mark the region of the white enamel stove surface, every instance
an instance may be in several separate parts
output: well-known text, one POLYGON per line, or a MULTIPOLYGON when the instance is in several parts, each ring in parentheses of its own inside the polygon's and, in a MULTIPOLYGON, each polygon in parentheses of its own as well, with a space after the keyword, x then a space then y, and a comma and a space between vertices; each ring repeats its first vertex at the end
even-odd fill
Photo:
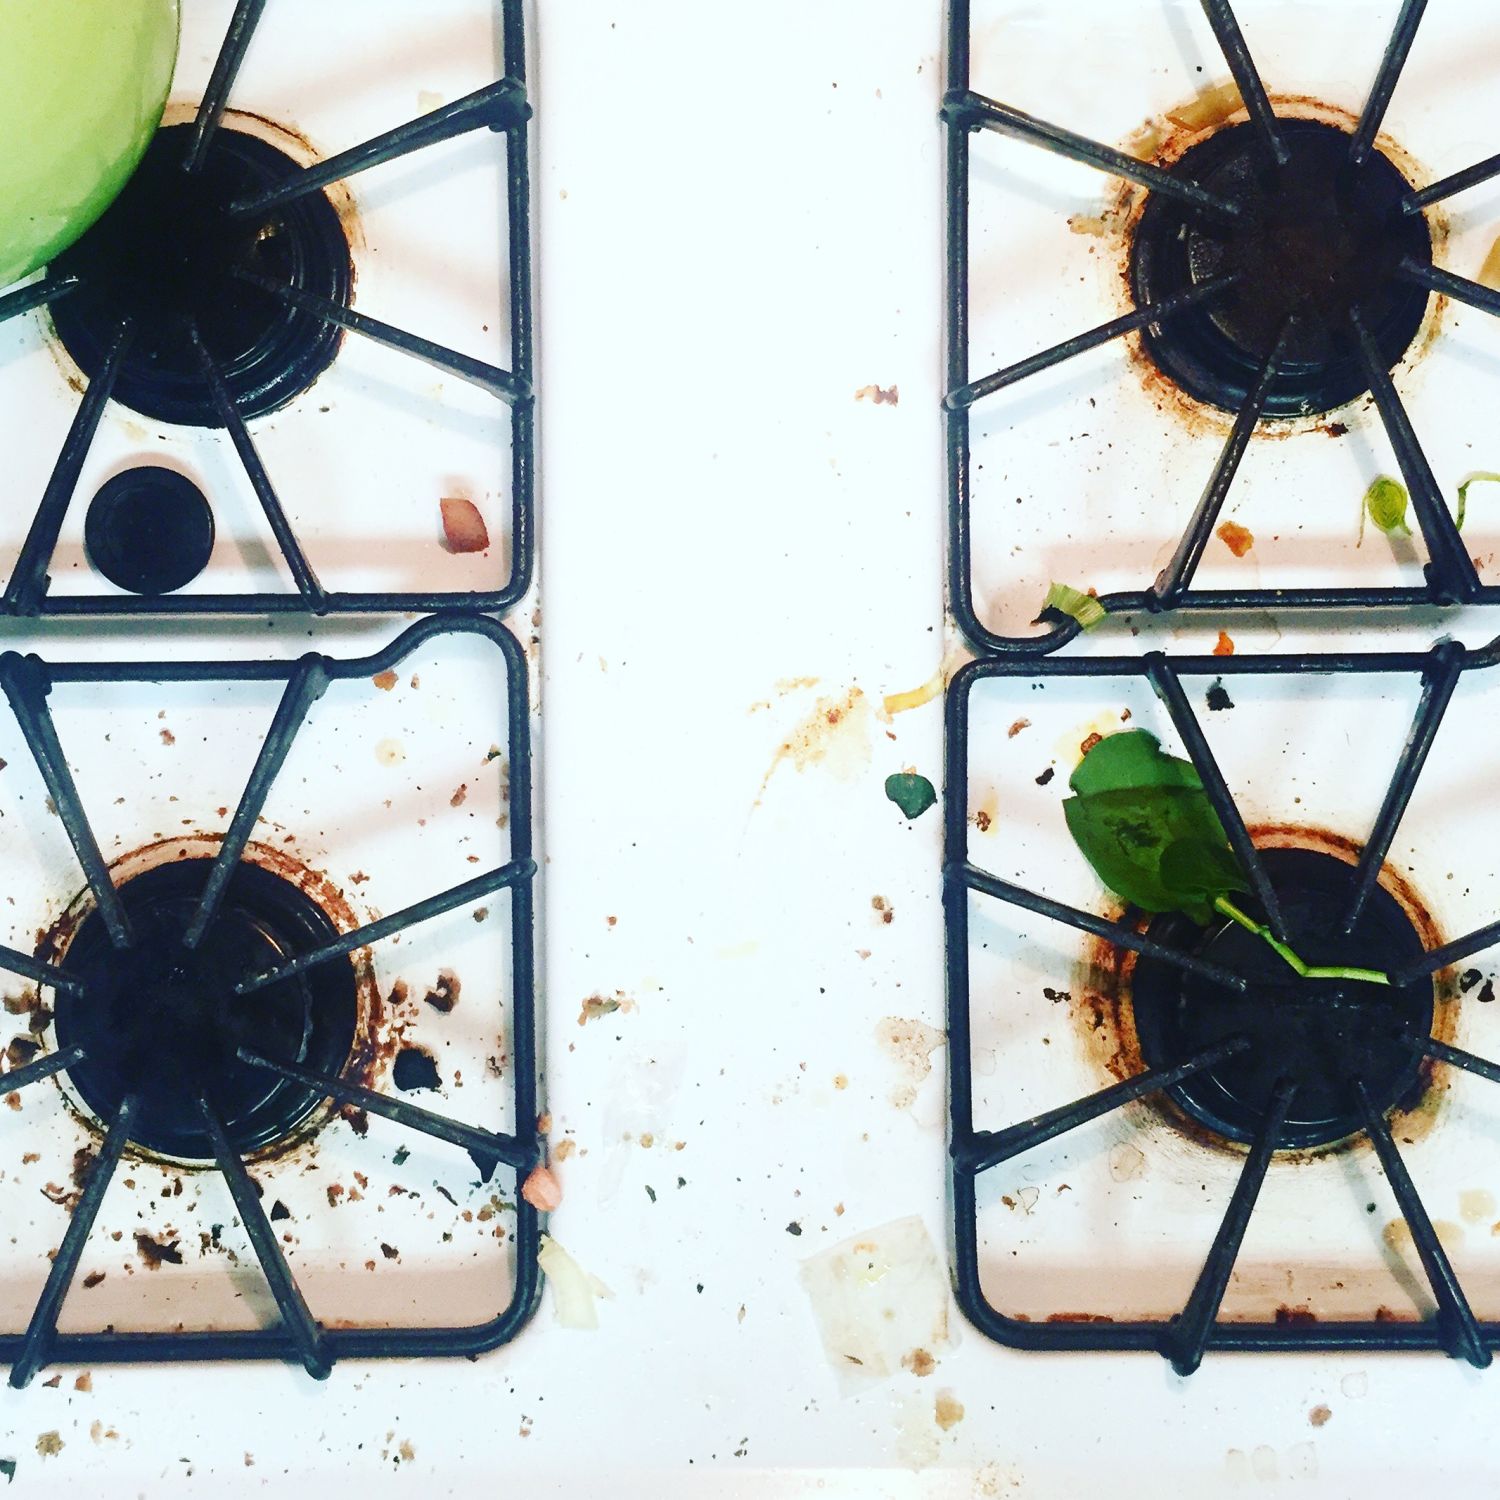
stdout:
MULTIPOLYGON (((321 1387, 290 1368, 99 1368, 91 1388, 3 1393, 5 1437, 30 1493, 257 1495, 288 1482, 329 1494, 1069 1497, 1090 1494, 1377 1494, 1421 1480, 1468 1495, 1493 1468, 1485 1380, 1434 1357, 1213 1358, 1187 1383, 1153 1357, 1048 1357, 1005 1352, 965 1329, 927 1378, 903 1370, 848 1397, 822 1354, 798 1262, 852 1234, 916 1214, 942 1246, 947 1207, 941 1050, 909 1107, 891 1103, 910 1077, 876 1041, 884 1016, 943 1025, 936 814, 906 825, 882 795, 884 776, 909 764, 938 779, 940 705, 881 720, 856 709, 825 756, 777 756, 827 696, 835 707, 858 685, 868 705, 928 679, 942 658, 940 388, 940 18, 937 5, 777 4, 729 18, 683 0, 549 0, 537 34, 546 620, 547 1086, 556 1140, 575 1139, 552 1231, 613 1293, 593 1334, 559 1329, 548 1297, 517 1343, 476 1363, 343 1366, 321 1387), (578 1026, 582 1000, 619 991, 637 1007, 578 1026), (932 1422, 937 1389, 952 1390, 966 1415, 946 1433, 932 1422), (900 387, 899 406, 854 399, 872 384, 900 387), (38 1456, 37 1436, 56 1431, 62 1452, 38 1456)), ((1369 4, 1321 53, 1351 101, 1372 70, 1395 4, 1369 4)), ((232 638, 243 651, 305 650, 305 635, 255 631, 232 638)), ((361 76, 292 48, 301 75, 361 76)), ((1168 7, 1207 55, 1194 5, 1168 7)), ((429 41, 401 62, 421 75, 442 51, 429 41)), ((1255 41, 1294 21, 1289 5, 1253 29, 1255 41)), ((1464 78, 1500 48, 1475 37, 1464 78)), ((1117 54, 1100 97, 1131 74, 1117 54)), ((360 66, 379 52, 367 17, 360 66)), ((1072 27, 1070 54, 1088 45, 1091 27, 1072 27)), ((1418 112, 1399 96, 1392 129, 1418 112)), ((1206 1239, 1214 1214, 1183 1222, 1206 1239)))

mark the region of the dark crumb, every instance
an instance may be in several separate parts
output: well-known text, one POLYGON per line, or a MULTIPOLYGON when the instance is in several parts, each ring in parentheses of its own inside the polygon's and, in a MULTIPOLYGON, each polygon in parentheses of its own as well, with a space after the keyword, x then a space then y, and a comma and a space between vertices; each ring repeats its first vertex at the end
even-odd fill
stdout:
POLYGON ((346 1106, 341 1112, 342 1117, 350 1126, 356 1135, 363 1137, 368 1134, 369 1126, 369 1119, 368 1114, 365 1110, 350 1106, 346 1106))
POLYGON ((1494 981, 1487 978, 1478 993, 1477 1000, 1482 1003, 1493 1002, 1495 998, 1494 981))
POLYGON ((1043 987, 1043 994, 1046 999, 1055 1003, 1062 1003, 1070 1000, 1071 996, 1069 992, 1048 987, 1043 987))
POLYGON ((1054 778, 1055 770, 1053 767, 1048 767, 1034 779, 1038 786, 1046 786, 1054 778))
POLYGON ((452 971, 445 969, 440 971, 434 986, 424 997, 425 1003, 441 1013, 450 1013, 459 1001, 461 990, 461 981, 452 971))
POLYGON ((425 1089, 437 1089, 441 1087, 441 1080, 435 1060, 430 1054, 419 1048, 404 1044, 397 1054, 392 1066, 392 1078, 397 1088, 404 1092, 425 1089))
POLYGON ((1277 1308, 1275 1314, 1275 1322, 1280 1325, 1299 1324, 1311 1324, 1317 1321, 1316 1315, 1305 1305, 1293 1306, 1282 1305, 1277 1308))
POLYGON ((459 785, 450 798, 450 806, 456 808, 462 805, 466 798, 468 789, 466 783, 459 785))
POLYGON ((1458 981, 1459 987, 1462 992, 1466 993, 1480 983, 1484 977, 1481 971, 1475 968, 1464 970, 1460 975, 1458 981))
POLYGON ((1046 1321, 1050 1323, 1110 1323, 1114 1321, 1112 1317, 1107 1315, 1079 1312, 1061 1312, 1048 1315, 1046 1321))
POLYGON ((657 1196, 654 1189, 650 1184, 645 1184, 644 1189, 650 1201, 654 1204, 657 1200, 657 1196))
POLYGON ((82 1285, 87 1289, 93 1289, 102 1283, 106 1278, 106 1273, 102 1271, 95 1271, 86 1275, 82 1280, 82 1285))
POLYGON ((456 1200, 451 1192, 440 1184, 434 1181, 433 1186, 437 1192, 454 1206, 457 1207, 456 1200))
POLYGON ((803 1232, 800 1223, 793 1221, 786 1226, 786 1232, 793 1236, 800 1236, 803 1232))
POLYGON ((482 923, 488 917, 488 908, 482 906, 475 909, 472 914, 473 920, 477 923, 482 923))
POLYGON ((346 1190, 342 1184, 335 1183, 329 1185, 326 1189, 326 1195, 329 1207, 337 1207, 340 1201, 344 1197, 346 1190))
POLYGON ((1346 435, 1349 430, 1347 424, 1340 422, 1335 422, 1324 425, 1322 430, 1330 437, 1337 438, 1346 435))
POLYGON ((6 1049, 5 1055, 12 1068, 18 1068, 30 1062, 40 1050, 40 1045, 30 1036, 18 1035, 12 1038, 6 1049))
POLYGON ((380 1246, 381 1251, 384 1258, 392 1260, 398 1259, 400 1253, 397 1248, 389 1244, 382 1242, 380 1246))
POLYGON ((398 1166, 403 1165, 408 1159, 410 1154, 409 1149, 403 1146, 398 1148, 392 1159, 394 1165, 398 1166))
POLYGON ((1223 685, 1222 680, 1216 680, 1206 693, 1206 703, 1210 711, 1220 711, 1232 709, 1234 705, 1223 685))
POLYGON ((278 1199, 273 1202, 268 1217, 273 1221, 279 1221, 289 1219, 291 1215, 290 1211, 282 1201, 278 1199))
POLYGON ((980 809, 976 814, 974 820, 977 828, 982 832, 987 832, 992 823, 992 819, 989 813, 985 809, 980 809))
POLYGON ((1086 755, 1102 741, 1103 736, 1097 732, 1093 732, 1086 737, 1080 744, 1080 753, 1086 755))
POLYGON ((162 1263, 183 1264, 183 1259, 177 1239, 163 1242, 142 1231, 135 1231, 134 1238, 138 1253, 151 1271, 157 1269, 162 1263))

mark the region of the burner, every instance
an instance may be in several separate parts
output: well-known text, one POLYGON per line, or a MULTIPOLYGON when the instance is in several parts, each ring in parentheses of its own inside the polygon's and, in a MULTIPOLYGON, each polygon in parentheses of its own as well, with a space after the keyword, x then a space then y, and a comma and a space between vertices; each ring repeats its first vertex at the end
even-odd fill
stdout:
MULTIPOLYGON (((1201 931, 1186 918, 1175 914, 1152 922, 1150 935, 1251 980, 1243 994, 1143 954, 1135 966, 1132 995, 1136 1029, 1146 1066, 1169 1068, 1227 1038, 1248 1037, 1251 1047, 1165 1091, 1178 1106, 1218 1134, 1246 1143, 1254 1139, 1278 1079, 1291 1076, 1299 1087, 1276 1144, 1281 1148, 1325 1145, 1364 1129, 1364 1117, 1349 1080, 1358 1076, 1380 1109, 1413 1104, 1421 1086, 1420 1057, 1394 1040, 1397 1028, 1426 1036, 1433 1020, 1433 983, 1427 976, 1395 988, 1365 982, 1301 981, 1261 938, 1230 922, 1201 931)), ((1395 898, 1377 885, 1351 935, 1339 934, 1354 890, 1355 868, 1329 854, 1303 849, 1268 849, 1260 856, 1278 897, 1292 947, 1312 962, 1396 971, 1422 955, 1423 941, 1395 898)), ((1262 922, 1265 915, 1247 898, 1245 905, 1262 922)))
POLYGON ((112 394, 131 409, 164 422, 210 427, 224 424, 189 331, 195 322, 244 419, 262 415, 288 402, 312 384, 333 359, 341 337, 338 328, 247 283, 237 273, 256 275, 348 306, 353 278, 349 249, 338 214, 323 193, 308 193, 261 217, 234 219, 225 212, 231 203, 298 174, 301 165, 257 137, 223 127, 214 133, 198 172, 183 169, 193 129, 185 125, 159 130, 134 177, 98 223, 51 265, 53 276, 78 276, 82 286, 51 311, 58 336, 90 380, 102 367, 121 321, 132 318, 135 331, 112 394))
POLYGON ((212 512, 205 496, 193 482, 176 471, 156 466, 139 466, 114 477, 99 489, 88 510, 85 528, 86 551, 93 566, 114 584, 135 594, 155 596, 172 592, 192 581, 207 565, 212 552, 215 530, 212 512))
POLYGON ((1280 170, 1269 165, 1253 124, 1228 125, 1185 153, 1169 171, 1244 207, 1240 220, 1220 221, 1157 191, 1147 199, 1132 244, 1130 278, 1136 304, 1156 303, 1221 275, 1236 275, 1236 286, 1144 331, 1145 348, 1164 373, 1196 399, 1236 412, 1243 404, 1286 319, 1291 321, 1263 410, 1273 416, 1329 411, 1364 394, 1370 388, 1349 316, 1357 306, 1387 368, 1394 366, 1418 334, 1429 292, 1394 274, 1403 257, 1425 267, 1433 262, 1430 235, 1422 215, 1402 215, 1401 202, 1411 187, 1390 160, 1373 149, 1359 168, 1349 166, 1350 136, 1333 125, 1289 117, 1279 122, 1290 160, 1280 170))
POLYGON ((182 942, 214 862, 190 858, 154 867, 120 886, 119 894, 135 936, 129 951, 113 949, 97 908, 84 919, 61 964, 86 983, 81 996, 58 991, 56 1014, 58 1048, 84 1041, 90 1055, 68 1071, 73 1086, 96 1117, 109 1120, 129 1091, 140 1088, 144 1106, 130 1135, 138 1145, 179 1158, 209 1160, 216 1154, 195 1098, 205 1089, 241 1154, 286 1136, 319 1103, 323 1093, 235 1060, 235 1048, 242 1043, 320 1071, 339 1073, 355 1039, 357 1008, 354 970, 347 959, 334 960, 241 998, 232 993, 235 983, 288 957, 307 952, 338 935, 324 911, 292 884, 253 864, 241 863, 230 881, 218 915, 195 951, 182 942))

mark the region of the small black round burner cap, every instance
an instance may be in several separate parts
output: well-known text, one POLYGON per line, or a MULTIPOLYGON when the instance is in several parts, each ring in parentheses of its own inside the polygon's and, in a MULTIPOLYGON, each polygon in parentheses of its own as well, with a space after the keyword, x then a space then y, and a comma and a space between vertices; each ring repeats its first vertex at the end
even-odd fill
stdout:
MULTIPOLYGON (((1185 1113, 1219 1135, 1241 1142, 1254 1140, 1279 1077, 1290 1077, 1299 1085, 1276 1145, 1281 1148, 1311 1147, 1335 1142, 1363 1129, 1364 1121, 1350 1081, 1360 1077, 1378 1109, 1412 1105, 1422 1090, 1421 1059, 1394 1040, 1398 1029, 1429 1035, 1435 1007, 1430 977, 1397 987, 1361 982, 1301 980, 1260 937, 1227 920, 1206 930, 1177 914, 1153 920, 1150 935, 1207 959, 1251 981, 1243 994, 1142 955, 1135 967, 1130 998, 1143 1059, 1149 1068, 1172 1067, 1228 1038, 1244 1037, 1248 1049, 1166 1091, 1185 1113)), ((1352 934, 1340 935, 1353 889, 1353 867, 1329 854, 1301 849, 1270 849, 1261 855, 1281 908, 1291 946, 1310 964, 1394 971, 1423 953, 1422 939, 1396 899, 1377 886, 1352 934)), ((1260 921, 1265 916, 1248 896, 1241 905, 1260 921)))
POLYGON ((213 1160, 213 1146, 197 1100, 201 1092, 213 1104, 239 1152, 252 1152, 287 1135, 317 1106, 322 1093, 239 1061, 236 1048, 247 1045, 274 1059, 338 1074, 350 1054, 357 1025, 356 980, 351 962, 342 957, 240 998, 234 984, 280 961, 320 946, 338 934, 324 911, 293 884, 253 864, 242 863, 232 876, 217 917, 195 950, 183 943, 213 861, 191 858, 151 868, 118 888, 135 939, 128 950, 115 950, 97 910, 89 912, 68 947, 60 966, 84 982, 82 994, 56 993, 58 1046, 84 1042, 89 1055, 67 1073, 79 1097, 98 1118, 108 1121, 128 1092, 140 1091, 143 1104, 131 1137, 142 1147, 187 1160, 213 1160))
POLYGON ((51 264, 52 274, 78 276, 80 287, 50 310, 62 344, 90 380, 99 372, 123 320, 133 319, 134 331, 113 389, 116 400, 151 418, 177 424, 222 428, 223 419, 190 331, 195 325, 245 420, 276 410, 311 385, 333 360, 342 334, 338 328, 243 280, 243 272, 347 306, 352 294, 353 275, 349 247, 338 212, 323 193, 313 192, 262 215, 236 219, 227 213, 230 203, 294 176, 302 169, 296 161, 257 136, 225 127, 216 131, 199 172, 183 170, 193 129, 185 124, 159 130, 133 177, 97 223, 51 264))
POLYGON ((155 596, 173 592, 195 579, 209 563, 216 529, 207 499, 195 484, 177 471, 155 466, 139 466, 115 476, 100 488, 90 505, 85 522, 85 544, 90 563, 111 582, 132 593, 155 596))
POLYGON ((1423 215, 1403 215, 1399 204, 1411 187, 1392 161, 1375 150, 1357 170, 1348 164, 1350 135, 1332 124, 1287 117, 1280 122, 1291 160, 1279 170, 1268 163, 1251 124, 1228 125, 1186 152, 1169 170, 1245 206, 1239 221, 1224 223, 1155 193, 1147 199, 1137 226, 1130 254, 1130 283, 1139 307, 1225 275, 1237 275, 1236 285, 1144 331, 1146 353, 1172 381, 1198 400, 1236 412, 1243 404, 1286 319, 1291 321, 1265 407, 1266 416, 1327 412, 1366 393, 1368 382, 1349 314, 1357 306, 1388 370, 1400 360, 1421 327, 1429 294, 1395 274, 1403 257, 1428 266, 1433 258, 1430 234, 1423 215))

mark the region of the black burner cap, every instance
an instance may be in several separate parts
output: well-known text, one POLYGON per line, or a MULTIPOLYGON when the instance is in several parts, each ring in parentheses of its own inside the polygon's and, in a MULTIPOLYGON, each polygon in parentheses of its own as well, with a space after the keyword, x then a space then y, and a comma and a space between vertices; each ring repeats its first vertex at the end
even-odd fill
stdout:
POLYGON ((1146 352, 1168 377, 1195 398, 1228 410, 1240 409, 1285 320, 1291 322, 1264 409, 1269 416, 1329 411, 1366 393, 1369 384, 1349 313, 1357 307, 1388 370, 1398 362, 1420 330, 1429 292, 1396 274, 1403 259, 1430 266, 1432 239, 1423 216, 1402 214, 1401 203, 1411 187, 1391 160, 1374 150, 1358 169, 1349 164, 1350 136, 1336 125, 1288 117, 1279 122, 1291 159, 1279 170, 1266 161, 1251 123, 1226 126, 1186 152, 1169 170, 1243 206, 1239 220, 1225 224, 1161 194, 1152 194, 1142 212, 1131 247, 1130 280, 1137 306, 1160 301, 1222 276, 1235 275, 1236 286, 1146 329, 1146 352))
MULTIPOLYGON (((1299 1086, 1277 1141, 1278 1148, 1308 1147, 1332 1143, 1363 1129, 1364 1120, 1351 1080, 1360 1079, 1378 1108, 1410 1107, 1421 1093, 1421 1059, 1395 1039, 1399 1030, 1426 1037, 1435 1016, 1433 981, 1426 977, 1401 986, 1300 979, 1261 938, 1226 920, 1200 930, 1187 917, 1172 915, 1152 921, 1151 936, 1204 958, 1251 981, 1244 994, 1143 955, 1137 962, 1130 992, 1142 1058, 1150 1068, 1173 1067, 1231 1037, 1246 1038, 1249 1048, 1167 1090, 1175 1105, 1216 1133, 1237 1141, 1254 1140, 1278 1080, 1290 1076, 1299 1086)), ((1398 900, 1377 886, 1350 935, 1340 933, 1354 888, 1354 868, 1331 855, 1306 849, 1269 849, 1260 854, 1286 923, 1288 940, 1307 962, 1394 971, 1422 956, 1424 944, 1398 900)), ((1260 921, 1265 916, 1248 896, 1242 904, 1260 921)))
POLYGON ((338 932, 320 907, 293 884, 250 862, 235 868, 217 916, 195 949, 184 942, 213 865, 208 859, 185 859, 153 867, 118 887, 135 938, 129 949, 114 948, 97 909, 89 912, 67 949, 60 967, 83 982, 82 993, 57 992, 56 1023, 59 1047, 82 1041, 89 1055, 68 1070, 71 1084, 97 1118, 109 1120, 129 1092, 142 1095, 142 1108, 131 1134, 135 1144, 180 1158, 213 1160, 213 1143, 197 1102, 200 1092, 214 1105, 236 1150, 248 1154, 288 1134, 319 1104, 323 1092, 242 1062, 236 1052, 244 1044, 268 1056, 334 1074, 342 1071, 354 1043, 358 1012, 355 971, 347 958, 336 959, 242 997, 234 992, 237 982, 329 942, 338 932))
POLYGON ((85 528, 85 543, 90 563, 112 583, 135 594, 154 596, 173 592, 195 579, 208 564, 216 534, 212 511, 206 498, 194 483, 176 471, 156 466, 140 466, 119 474, 102 486, 89 506, 85 528))

